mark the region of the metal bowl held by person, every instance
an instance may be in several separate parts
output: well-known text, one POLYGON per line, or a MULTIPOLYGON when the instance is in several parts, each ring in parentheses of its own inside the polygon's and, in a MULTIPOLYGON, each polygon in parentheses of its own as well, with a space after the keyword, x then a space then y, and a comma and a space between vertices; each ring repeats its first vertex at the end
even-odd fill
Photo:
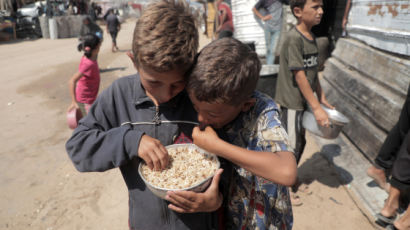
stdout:
POLYGON ((323 105, 321 105, 324 110, 328 114, 330 123, 328 127, 318 125, 318 124, 310 106, 307 111, 304 112, 303 117, 302 123, 304 128, 314 134, 323 138, 329 139, 333 139, 337 138, 339 134, 342 130, 345 125, 349 123, 349 119, 340 112, 335 109, 330 109, 323 105))
POLYGON ((166 146, 170 159, 169 165, 165 170, 159 171, 155 171, 151 169, 143 162, 140 163, 138 171, 146 186, 157 196, 165 200, 165 198, 167 191, 184 190, 198 192, 204 191, 210 184, 214 175, 221 165, 217 157, 217 156, 204 150, 193 144, 176 144, 172 145, 166 146))

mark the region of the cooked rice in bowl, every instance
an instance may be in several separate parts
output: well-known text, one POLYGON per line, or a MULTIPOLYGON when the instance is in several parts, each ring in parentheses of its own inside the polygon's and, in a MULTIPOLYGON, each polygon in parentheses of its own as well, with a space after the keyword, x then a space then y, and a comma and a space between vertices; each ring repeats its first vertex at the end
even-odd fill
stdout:
POLYGON ((174 145, 166 146, 170 159, 168 167, 164 170, 158 171, 151 170, 145 163, 141 163, 139 167, 139 172, 146 185, 158 196, 164 198, 167 190, 189 190, 199 192, 203 191, 209 185, 214 174, 220 166, 218 158, 213 154, 209 153, 193 144, 176 144, 174 145))

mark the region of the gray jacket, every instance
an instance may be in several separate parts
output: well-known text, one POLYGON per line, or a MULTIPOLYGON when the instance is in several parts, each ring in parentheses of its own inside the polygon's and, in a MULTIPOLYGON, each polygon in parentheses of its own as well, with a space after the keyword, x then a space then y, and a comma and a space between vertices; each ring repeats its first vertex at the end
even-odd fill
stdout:
POLYGON ((75 167, 81 172, 98 171, 103 171, 114 168, 119 167, 129 191, 129 221, 131 229, 154 229, 158 230, 165 229, 216 229, 217 221, 215 213, 180 214, 167 209, 167 202, 155 196, 145 185, 138 173, 138 165, 141 160, 138 156, 138 146, 142 135, 146 134, 161 141, 163 145, 173 144, 175 139, 183 132, 187 136, 191 136, 193 126, 198 119, 186 92, 182 92, 170 101, 157 107, 145 93, 141 85, 139 75, 134 75, 117 79, 109 88, 102 92, 92 106, 87 116, 80 121, 72 136, 66 143, 66 149, 75 167))

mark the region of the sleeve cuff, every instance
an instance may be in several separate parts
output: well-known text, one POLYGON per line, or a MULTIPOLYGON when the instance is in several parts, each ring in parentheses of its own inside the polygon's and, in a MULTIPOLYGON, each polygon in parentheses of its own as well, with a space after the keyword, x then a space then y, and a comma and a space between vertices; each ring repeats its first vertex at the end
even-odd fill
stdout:
POLYGON ((290 72, 291 71, 296 70, 305 70, 305 68, 303 67, 289 67, 290 72))
POLYGON ((138 151, 139 145, 141 138, 144 133, 140 131, 130 129, 125 133, 124 140, 124 144, 126 152, 131 160, 133 158, 137 156, 138 156, 138 151))

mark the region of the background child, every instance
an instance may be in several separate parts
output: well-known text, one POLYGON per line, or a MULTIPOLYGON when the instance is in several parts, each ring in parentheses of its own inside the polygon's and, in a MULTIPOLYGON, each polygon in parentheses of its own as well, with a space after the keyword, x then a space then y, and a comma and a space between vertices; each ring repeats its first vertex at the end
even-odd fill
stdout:
POLYGON ((258 0, 252 10, 257 17, 263 22, 263 27, 265 36, 266 54, 266 64, 271 65, 275 63, 275 53, 277 45, 280 35, 282 23, 282 1, 278 0, 258 0), (263 9, 264 11, 260 10, 263 9))
POLYGON ((118 33, 119 32, 121 28, 121 24, 117 16, 117 15, 114 14, 114 10, 112 9, 111 8, 108 12, 108 16, 106 18, 106 28, 110 35, 112 39, 112 52, 115 52, 119 50, 116 40, 118 33))
POLYGON ((218 39, 225 37, 232 37, 233 35, 234 30, 232 12, 230 6, 222 0, 216 0, 215 4, 218 10, 218 26, 215 31, 218 35, 218 39))
POLYGON ((197 53, 199 38, 194 16, 185 1, 161 0, 153 3, 146 8, 138 20, 134 31, 133 44, 131 57, 139 74, 121 78, 117 80, 97 98, 86 117, 82 119, 71 137, 66 144, 66 149, 76 168, 80 171, 103 171, 119 167, 129 191, 129 221, 130 229, 175 229, 182 230, 186 229, 205 230, 217 228, 217 219, 214 211, 220 206, 222 197, 219 196, 218 185, 219 173, 214 179, 210 189, 198 195, 200 197, 216 197, 216 199, 203 203, 186 212, 197 212, 188 214, 175 212, 168 209, 168 203, 154 195, 146 186, 138 173, 138 166, 143 160, 152 169, 159 170, 164 169, 168 163, 168 154, 164 146, 172 144, 182 135, 191 136, 192 129, 197 120, 196 114, 184 89, 186 84, 185 74, 191 67, 197 53))
MULTIPOLYGON (((276 89, 275 100, 281 107, 282 112, 281 119, 282 123, 288 134, 291 145, 295 152, 297 163, 300 161, 306 143, 305 132, 302 123, 303 112, 307 109, 308 105, 312 108, 315 117, 319 125, 325 126, 329 125, 328 115, 320 105, 321 103, 328 107, 333 109, 334 107, 328 103, 322 90, 318 77, 318 50, 314 36, 311 32, 311 28, 315 25, 319 24, 323 13, 322 4, 322 0, 291 0, 290 5, 292 12, 298 21, 296 26, 288 32, 280 54, 280 69, 276 89), (318 99, 314 94, 316 92, 318 99)), ((300 205, 302 204, 298 196, 292 195, 294 205, 300 205)), ((308 187, 304 185, 301 190, 307 191, 308 187)), ((295 191, 299 185, 299 181, 294 188, 295 191)))
MULTIPOLYGON (((195 144, 209 151, 234 163, 234 169, 227 199, 227 229, 291 229, 293 222, 292 210, 287 186, 292 185, 296 178, 296 161, 288 143, 286 131, 281 127, 278 115, 278 108, 272 100, 265 95, 255 91, 261 65, 256 53, 250 50, 248 46, 232 38, 224 38, 215 41, 206 46, 201 52, 189 78, 187 88, 190 97, 198 114, 199 122, 211 126, 202 131, 197 127, 193 130, 193 139, 195 144), (217 135, 213 128, 226 135, 223 140, 217 135)), ((179 192, 168 194, 171 200, 182 197, 179 192)))
POLYGON ((97 59, 101 44, 101 40, 97 35, 93 34, 89 34, 84 36, 82 41, 79 45, 78 48, 79 51, 84 51, 84 56, 82 56, 79 67, 79 70, 73 75, 69 81, 69 89, 71 97, 71 104, 68 109, 68 111, 73 109, 80 108, 84 117, 88 113, 89 109, 96 98, 98 93, 100 82, 100 74, 97 59))

